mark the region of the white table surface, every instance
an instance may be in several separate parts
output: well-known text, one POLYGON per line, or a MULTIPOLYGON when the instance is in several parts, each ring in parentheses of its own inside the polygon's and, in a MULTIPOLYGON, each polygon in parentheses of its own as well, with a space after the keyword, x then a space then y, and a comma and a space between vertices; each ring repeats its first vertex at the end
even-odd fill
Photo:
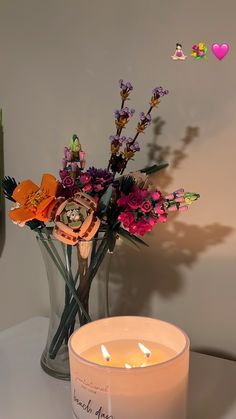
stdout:
MULTIPOLYGON (((4 331, 0 332, 0 419, 72 419, 70 395, 70 384, 50 377, 42 371, 39 362, 46 340, 48 319, 37 317, 4 331)), ((188 419, 236 419, 236 362, 221 359, 192 352, 190 367, 190 382, 188 419)))

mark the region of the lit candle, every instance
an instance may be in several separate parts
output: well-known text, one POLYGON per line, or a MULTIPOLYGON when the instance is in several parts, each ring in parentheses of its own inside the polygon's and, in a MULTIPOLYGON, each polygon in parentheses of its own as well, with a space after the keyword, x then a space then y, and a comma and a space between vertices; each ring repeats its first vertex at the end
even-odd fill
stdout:
POLYGON ((142 317, 124 316, 99 320, 88 324, 75 332, 70 339, 69 343, 72 393, 72 401, 74 418, 79 419, 97 418, 98 419, 185 419, 185 414, 189 358, 189 341, 186 335, 178 328, 168 323, 158 320, 142 317))

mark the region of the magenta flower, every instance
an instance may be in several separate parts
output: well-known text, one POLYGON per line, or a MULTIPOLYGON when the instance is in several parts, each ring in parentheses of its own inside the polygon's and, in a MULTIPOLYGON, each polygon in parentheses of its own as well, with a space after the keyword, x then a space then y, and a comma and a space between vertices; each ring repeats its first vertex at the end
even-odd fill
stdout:
POLYGON ((133 221, 134 223, 135 218, 132 212, 128 211, 124 211, 126 212, 122 212, 118 217, 118 220, 122 223, 123 223, 124 228, 128 228, 133 221))
POLYGON ((128 206, 132 209, 137 209, 141 207, 142 203, 142 199, 140 195, 137 193, 133 192, 128 195, 128 206))
POLYGON ((155 213, 161 215, 165 213, 162 203, 160 203, 156 205, 154 209, 155 213))
POLYGON ((66 153, 66 158, 69 163, 73 158, 73 154, 72 151, 68 150, 66 153))
POLYGON ((71 176, 67 176, 63 178, 62 183, 65 188, 72 188, 74 186, 75 182, 74 178, 71 177, 71 176))
POLYGON ((152 230, 152 226, 144 219, 139 220, 136 224, 136 231, 138 235, 142 236, 148 232, 150 232, 152 230))
POLYGON ((80 175, 80 179, 83 185, 88 185, 86 184, 90 183, 91 179, 91 176, 87 173, 83 173, 80 175))
POLYGON ((137 232, 137 223, 134 222, 130 224, 129 229, 130 234, 136 234, 137 232))
POLYGON ((59 172, 60 177, 62 180, 66 177, 70 175, 69 171, 65 169, 61 170, 59 172))
POLYGON ((87 184, 83 187, 83 191, 87 193, 91 192, 92 188, 91 184, 87 184))
POLYGON ((120 206, 125 206, 123 207, 127 206, 128 200, 127 194, 126 196, 124 193, 123 194, 122 192, 120 197, 117 201, 117 205, 120 206))
POLYGON ((78 166, 77 162, 72 162, 71 165, 72 172, 76 173, 78 168, 78 166))
POLYGON ((150 212, 152 209, 153 208, 151 202, 149 201, 144 201, 141 206, 142 211, 146 213, 150 212))
POLYGON ((152 193, 152 196, 153 200, 158 201, 161 196, 161 195, 159 191, 156 191, 152 193))
POLYGON ((160 218, 158 218, 161 223, 165 223, 167 220, 167 214, 163 213, 164 214, 160 214, 159 217, 160 218))

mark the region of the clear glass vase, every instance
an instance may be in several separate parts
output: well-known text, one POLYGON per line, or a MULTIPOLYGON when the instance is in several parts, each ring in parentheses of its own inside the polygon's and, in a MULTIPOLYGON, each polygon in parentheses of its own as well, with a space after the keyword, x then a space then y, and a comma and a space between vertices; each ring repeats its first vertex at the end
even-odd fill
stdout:
POLYGON ((102 265, 102 275, 105 276, 103 283, 104 291, 104 309, 99 311, 103 313, 102 317, 108 315, 108 284, 109 274, 108 267, 111 265, 106 263, 106 256, 108 252, 108 244, 105 236, 88 241, 81 241, 75 246, 67 245, 53 238, 51 234, 47 232, 38 234, 37 238, 42 254, 47 274, 49 287, 50 303, 50 314, 48 335, 46 345, 41 358, 41 365, 44 371, 53 377, 64 380, 70 380, 69 360, 68 349, 68 340, 73 331, 91 320, 89 313, 89 299, 92 282, 102 265))

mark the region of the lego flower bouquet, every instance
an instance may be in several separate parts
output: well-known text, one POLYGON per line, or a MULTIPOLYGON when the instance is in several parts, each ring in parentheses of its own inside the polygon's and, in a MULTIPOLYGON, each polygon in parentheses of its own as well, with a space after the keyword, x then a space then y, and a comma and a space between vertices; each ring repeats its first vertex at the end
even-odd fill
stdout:
MULTIPOLYGON (((121 105, 114 115, 115 131, 109 138, 110 144, 110 155, 107 168, 86 167, 86 155, 77 135, 73 135, 69 144, 65 147, 58 178, 48 173, 43 174, 40 186, 29 180, 18 182, 13 178, 5 177, 2 182, 5 196, 13 203, 8 215, 15 224, 28 227, 35 233, 43 255, 48 275, 51 301, 51 316, 47 344, 40 363, 48 373, 62 379, 69 379, 68 351, 67 346, 68 340, 74 329, 91 321, 89 313, 89 299, 92 283, 106 255, 112 253, 118 240, 123 240, 137 249, 148 245, 140 238, 157 226, 168 221, 169 212, 186 211, 191 203, 200 196, 195 193, 186 192, 181 188, 171 193, 167 193, 157 189, 149 175, 168 166, 165 162, 133 172, 127 173, 125 171, 129 162, 141 148, 141 137, 151 123, 152 112, 159 104, 161 98, 169 93, 161 87, 153 89, 147 111, 140 113, 134 136, 124 136, 129 120, 134 117, 135 111, 125 105, 133 89, 132 83, 119 80, 121 105)), ((106 300, 107 313, 109 304, 106 300)))

